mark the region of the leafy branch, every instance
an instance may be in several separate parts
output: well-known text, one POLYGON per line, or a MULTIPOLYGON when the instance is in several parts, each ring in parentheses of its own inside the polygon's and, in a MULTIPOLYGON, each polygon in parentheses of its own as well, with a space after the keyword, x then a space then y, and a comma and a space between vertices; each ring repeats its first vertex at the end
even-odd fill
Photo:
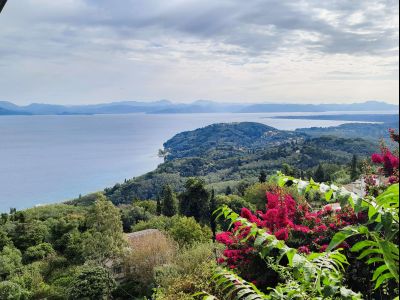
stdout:
POLYGON ((358 259, 365 259, 367 264, 374 266, 374 271, 371 280, 376 283, 374 289, 378 289, 383 284, 393 279, 398 284, 399 282, 399 250, 398 246, 399 218, 398 212, 399 208, 399 184, 394 184, 388 187, 385 191, 375 198, 370 196, 363 198, 356 196, 342 188, 340 189, 334 185, 328 186, 323 184, 315 183, 312 179, 308 182, 279 174, 279 183, 281 186, 289 184, 298 186, 299 191, 307 191, 311 189, 318 190, 325 193, 325 197, 327 201, 336 199, 340 195, 348 195, 348 202, 355 211, 367 210, 369 222, 365 225, 346 227, 334 235, 326 251, 331 251, 351 237, 357 235, 365 238, 361 241, 356 243, 350 250, 352 252, 360 252, 358 259))

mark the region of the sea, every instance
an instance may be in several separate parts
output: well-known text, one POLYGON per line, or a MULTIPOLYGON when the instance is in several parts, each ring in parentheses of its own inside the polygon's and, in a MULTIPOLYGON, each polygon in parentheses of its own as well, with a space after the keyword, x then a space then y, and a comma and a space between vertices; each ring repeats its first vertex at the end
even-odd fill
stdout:
MULTIPOLYGON (((227 113, 213 113, 211 114, 145 114, 46 116, 0 116, 0 212, 8 212, 10 208, 22 209, 44 204, 60 202, 109 187, 117 183, 155 169, 164 160, 158 156, 158 150, 162 148, 163 143, 179 132, 191 130, 215 123, 238 122, 248 121, 262 123, 283 130, 293 130, 297 128, 337 126, 349 122, 332 120, 282 119, 273 119, 272 116, 285 115, 307 115, 307 113, 251 113, 247 114, 227 113)), ((333 114, 339 112, 325 112, 325 114, 333 114)))

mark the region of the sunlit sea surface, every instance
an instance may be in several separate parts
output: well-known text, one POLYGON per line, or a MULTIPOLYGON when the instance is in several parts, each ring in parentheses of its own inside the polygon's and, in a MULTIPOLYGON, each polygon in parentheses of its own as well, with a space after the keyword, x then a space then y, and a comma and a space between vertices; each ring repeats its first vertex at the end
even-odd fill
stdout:
MULTIPOLYGON (((284 130, 293 130, 297 128, 318 126, 319 127, 334 126, 350 122, 340 121, 273 119, 269 117, 280 115, 307 115, 307 113, 277 113, 239 114, 226 113, 222 114, 184 114, 162 115, 140 114, 118 115, 54 116, 0 116, 0 212, 7 212, 11 206, 19 209, 26 208, 41 204, 58 202, 91 192, 101 190, 125 179, 140 175, 156 168, 162 161, 157 154, 163 143, 177 133, 205 126, 214 123, 250 121, 263 123, 284 130)), ((333 114, 336 112, 327 112, 323 114, 333 114)), ((321 115, 322 113, 308 113, 321 115)))

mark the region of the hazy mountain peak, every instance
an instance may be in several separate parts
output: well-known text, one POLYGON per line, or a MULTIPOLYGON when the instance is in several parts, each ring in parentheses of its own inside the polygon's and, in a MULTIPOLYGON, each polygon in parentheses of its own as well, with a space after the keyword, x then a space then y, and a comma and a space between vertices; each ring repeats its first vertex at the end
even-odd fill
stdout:
POLYGON ((165 99, 151 102, 141 101, 123 101, 99 104, 73 105, 46 104, 44 103, 33 103, 26 106, 19 106, 7 101, 0 101, 0 107, 9 111, 8 114, 12 114, 12 111, 25 112, 29 114, 50 114, 111 114, 142 113, 172 114, 181 113, 242 113, 285 112, 313 112, 336 111, 398 111, 398 105, 389 104, 382 101, 372 100, 361 103, 339 104, 297 104, 261 103, 257 104, 235 103, 227 103, 201 99, 197 100, 192 103, 175 103, 165 99))

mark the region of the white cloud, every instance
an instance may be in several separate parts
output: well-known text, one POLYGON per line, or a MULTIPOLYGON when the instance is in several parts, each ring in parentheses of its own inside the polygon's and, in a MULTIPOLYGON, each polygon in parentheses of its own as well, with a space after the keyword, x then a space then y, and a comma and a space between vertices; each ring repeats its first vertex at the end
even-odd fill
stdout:
POLYGON ((377 99, 398 102, 398 4, 394 1, 286 1, 192 0, 188 1, 138 0, 117 1, 95 0, 22 0, 8 2, 0 18, 0 73, 5 75, 0 76, 0 98, 18 103, 37 101, 53 103, 91 103, 125 99, 171 99, 181 101, 209 98, 224 101, 250 101, 342 102, 377 99))

